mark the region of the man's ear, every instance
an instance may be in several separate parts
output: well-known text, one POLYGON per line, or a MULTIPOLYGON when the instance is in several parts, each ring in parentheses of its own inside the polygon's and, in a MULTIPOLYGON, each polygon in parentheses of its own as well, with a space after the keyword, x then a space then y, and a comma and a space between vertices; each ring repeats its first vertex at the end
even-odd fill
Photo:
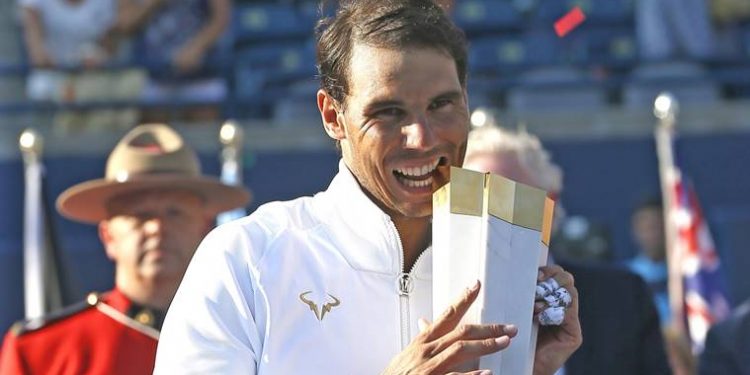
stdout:
POLYGON ((112 242, 112 236, 109 230, 109 224, 108 220, 101 220, 98 225, 98 233, 101 241, 105 249, 108 258, 113 261, 116 261, 117 257, 117 253, 112 242))
POLYGON ((332 139, 340 141, 345 138, 345 130, 342 123, 339 120, 339 116, 338 105, 334 98, 329 95, 325 90, 321 89, 317 93, 317 100, 318 106, 325 131, 332 139))

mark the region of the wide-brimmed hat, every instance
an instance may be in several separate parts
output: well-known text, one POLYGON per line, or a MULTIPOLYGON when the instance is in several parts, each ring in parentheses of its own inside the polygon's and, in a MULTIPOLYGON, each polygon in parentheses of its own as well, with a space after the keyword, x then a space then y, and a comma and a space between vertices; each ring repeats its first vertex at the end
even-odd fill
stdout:
POLYGON ((204 199, 206 208, 212 215, 246 205, 250 199, 250 192, 244 188, 228 185, 213 177, 201 175, 201 168, 195 151, 185 143, 180 135, 166 124, 147 124, 138 126, 125 135, 108 157, 104 178, 86 181, 68 188, 57 198, 57 210, 68 218, 84 222, 95 223, 108 218, 107 201, 117 196, 142 190, 165 188, 177 188, 197 193, 204 199))

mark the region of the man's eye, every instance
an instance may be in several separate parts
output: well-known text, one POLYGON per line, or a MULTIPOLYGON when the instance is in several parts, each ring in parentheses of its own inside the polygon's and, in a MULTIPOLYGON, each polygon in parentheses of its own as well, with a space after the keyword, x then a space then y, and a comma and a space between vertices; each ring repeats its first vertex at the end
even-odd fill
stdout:
POLYGON ((405 112, 400 108, 394 107, 386 108, 380 110, 375 113, 375 117, 384 120, 392 120, 400 118, 405 112))
POLYGON ((448 106, 452 104, 453 102, 452 100, 448 99, 439 99, 432 102, 429 109, 433 110, 443 108, 448 106))
POLYGON ((180 208, 174 207, 169 207, 171 208, 167 208, 166 212, 167 216, 172 217, 178 217, 183 215, 184 214, 184 210, 180 208))

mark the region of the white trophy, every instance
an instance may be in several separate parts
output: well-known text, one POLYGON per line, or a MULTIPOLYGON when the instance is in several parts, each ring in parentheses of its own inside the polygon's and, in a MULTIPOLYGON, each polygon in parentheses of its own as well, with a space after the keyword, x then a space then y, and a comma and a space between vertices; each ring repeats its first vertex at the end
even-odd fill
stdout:
POLYGON ((483 283, 478 297, 464 317, 461 323, 490 323, 513 324, 519 329, 508 348, 492 355, 483 356, 478 362, 467 364, 467 369, 476 368, 489 369, 500 375, 532 375, 538 325, 533 320, 533 308, 539 267, 546 264, 554 203, 544 191, 497 175, 487 174, 451 167, 450 182, 433 193, 433 317, 436 318, 470 286, 478 279, 483 283))

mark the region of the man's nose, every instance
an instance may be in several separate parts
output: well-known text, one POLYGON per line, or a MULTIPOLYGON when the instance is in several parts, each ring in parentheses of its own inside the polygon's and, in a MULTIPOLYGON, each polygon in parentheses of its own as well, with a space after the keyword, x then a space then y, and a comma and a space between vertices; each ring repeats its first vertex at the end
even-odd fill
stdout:
POLYGON ((161 234, 164 230, 165 224, 163 217, 159 215, 160 216, 153 216, 149 218, 144 221, 142 227, 144 232, 149 235, 161 234))
POLYGON ((420 150, 432 148, 435 138, 435 134, 428 118, 426 115, 420 115, 415 117, 411 123, 402 128, 402 133, 404 137, 405 148, 420 150))

